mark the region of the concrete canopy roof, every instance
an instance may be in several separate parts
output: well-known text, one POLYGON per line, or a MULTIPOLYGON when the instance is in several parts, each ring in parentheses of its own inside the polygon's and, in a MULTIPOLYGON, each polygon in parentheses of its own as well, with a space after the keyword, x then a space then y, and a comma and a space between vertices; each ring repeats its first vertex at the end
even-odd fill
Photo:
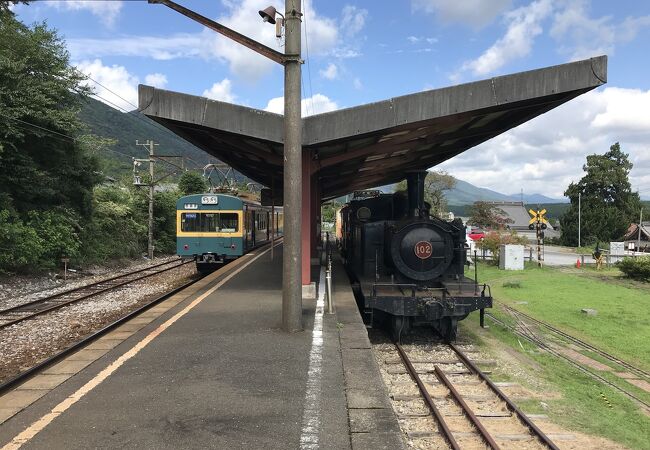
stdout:
MULTIPOLYGON (((317 177, 323 199, 333 198, 353 191, 401 181, 406 171, 428 169, 605 83, 607 76, 607 56, 601 56, 586 60, 398 97, 383 101, 303 118, 303 148, 312 160, 312 175, 317 177)), ((259 183, 281 189, 283 179, 283 116, 260 110, 140 85, 139 90, 139 110, 183 138, 259 183)))

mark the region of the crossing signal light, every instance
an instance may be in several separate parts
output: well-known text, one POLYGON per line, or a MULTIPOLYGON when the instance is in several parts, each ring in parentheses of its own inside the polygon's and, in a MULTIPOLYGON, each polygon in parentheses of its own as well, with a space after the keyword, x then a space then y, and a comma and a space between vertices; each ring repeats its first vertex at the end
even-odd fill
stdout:
POLYGON ((533 230, 536 223, 540 223, 541 229, 546 229, 548 225, 548 221, 545 217, 546 209, 538 210, 529 209, 529 212, 532 217, 529 221, 529 229, 533 230))

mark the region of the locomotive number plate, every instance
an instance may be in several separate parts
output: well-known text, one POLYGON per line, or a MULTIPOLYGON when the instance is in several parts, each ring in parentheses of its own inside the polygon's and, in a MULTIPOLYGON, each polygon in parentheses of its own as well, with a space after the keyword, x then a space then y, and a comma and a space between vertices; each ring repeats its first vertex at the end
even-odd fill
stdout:
POLYGON ((420 241, 416 243, 414 248, 415 254, 418 258, 423 259, 423 260, 431 257, 432 253, 432 246, 430 242, 424 241, 420 241))

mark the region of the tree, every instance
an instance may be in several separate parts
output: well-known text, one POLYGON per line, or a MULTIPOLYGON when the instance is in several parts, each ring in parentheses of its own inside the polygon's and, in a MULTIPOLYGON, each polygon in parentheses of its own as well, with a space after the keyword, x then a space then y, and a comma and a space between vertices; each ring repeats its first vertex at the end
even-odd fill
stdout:
POLYGON ((469 209, 470 218, 467 223, 485 229, 505 229, 508 223, 513 223, 513 221, 507 217, 506 213, 495 205, 484 201, 476 201, 469 209))
MULTIPOLYGON (((429 171, 425 179, 424 188, 425 201, 431 205, 430 215, 439 216, 446 211, 447 205, 444 193, 446 191, 454 188, 456 184, 456 179, 444 171, 429 171)), ((406 192, 407 188, 407 184, 406 179, 397 184, 396 191, 406 192)))
POLYGON ((179 189, 183 195, 189 195, 194 194, 205 193, 207 189, 207 185, 205 179, 201 175, 196 172, 190 171, 185 171, 181 176, 178 185, 179 189))
POLYGON ((562 244, 574 246, 578 244, 578 200, 580 194, 581 200, 581 243, 593 244, 599 241, 608 241, 620 239, 638 215, 641 205, 638 193, 633 193, 629 181, 629 173, 633 166, 627 155, 621 151, 618 141, 611 146, 609 151, 602 155, 594 154, 587 156, 587 163, 582 167, 586 173, 578 183, 571 183, 563 194, 571 200, 571 206, 561 218, 562 236, 562 244))
POLYGON ((24 220, 30 210, 41 210, 57 207, 90 216, 92 188, 99 180, 97 159, 88 155, 84 145, 74 137, 81 127, 77 116, 83 97, 92 91, 82 83, 85 76, 69 64, 69 56, 63 42, 54 30, 48 29, 46 24, 38 24, 31 28, 20 23, 10 12, 0 11, 0 68, 0 164, 3 169, 0 173, 0 188, 2 204, 18 213, 24 220))

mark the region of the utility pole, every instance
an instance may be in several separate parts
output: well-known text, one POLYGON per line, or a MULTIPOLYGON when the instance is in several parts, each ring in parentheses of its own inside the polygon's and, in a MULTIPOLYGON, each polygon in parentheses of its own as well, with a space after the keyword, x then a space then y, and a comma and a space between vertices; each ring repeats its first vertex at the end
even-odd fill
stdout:
POLYGON ((581 241, 581 193, 579 193, 578 212, 578 247, 580 247, 581 241))
MULTIPOLYGON (((152 140, 148 140, 144 143, 140 143, 136 139, 136 145, 142 146, 148 149, 149 156, 148 160, 149 164, 149 173, 150 179, 148 184, 149 188, 149 195, 148 240, 148 257, 151 262, 153 259, 153 223, 154 201, 154 156, 155 158, 154 147, 159 145, 152 140)), ((135 160, 139 162, 143 160, 135 160)))
MULTIPOLYGON (((301 215, 310 213, 302 210, 302 130, 301 113, 301 19, 300 2, 286 2, 285 4, 285 54, 287 59, 285 63, 284 112, 285 145, 284 150, 284 207, 285 226, 284 230, 283 279, 285 284, 283 288, 282 317, 282 329, 290 332, 302 330, 302 262, 301 215)), ((309 179, 303 182, 310 183, 309 179)))

